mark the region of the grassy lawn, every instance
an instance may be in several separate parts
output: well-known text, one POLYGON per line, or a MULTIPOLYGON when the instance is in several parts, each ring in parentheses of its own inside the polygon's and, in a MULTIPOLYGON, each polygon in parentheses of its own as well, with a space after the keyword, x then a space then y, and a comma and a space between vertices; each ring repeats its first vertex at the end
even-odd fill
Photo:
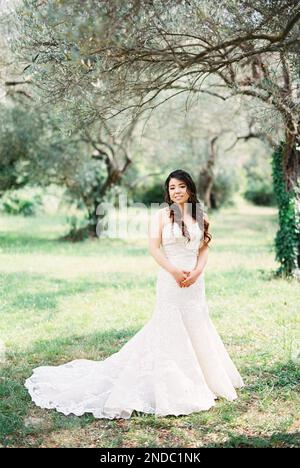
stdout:
POLYGON ((239 398, 231 402, 222 399, 210 410, 186 416, 157 418, 135 412, 130 420, 113 420, 97 419, 88 414, 78 417, 35 407, 23 383, 34 367, 41 365, 57 365, 76 358, 100 360, 117 351, 136 333, 151 316, 154 305, 156 273, 158 266, 147 251, 147 239, 105 239, 73 244, 56 240, 67 231, 61 216, 39 216, 35 218, 1 216, 0 243, 1 291, 0 318, 0 336, 6 350, 2 355, 0 386, 0 445, 19 447, 256 447, 300 447, 300 399, 299 395, 300 359, 297 355, 299 334, 300 284, 293 280, 274 279, 272 274, 276 267, 273 240, 277 227, 277 211, 273 208, 254 207, 243 202, 233 208, 228 208, 210 216, 213 239, 206 269, 206 294, 211 317, 229 352, 245 381, 246 387, 238 391, 239 398))

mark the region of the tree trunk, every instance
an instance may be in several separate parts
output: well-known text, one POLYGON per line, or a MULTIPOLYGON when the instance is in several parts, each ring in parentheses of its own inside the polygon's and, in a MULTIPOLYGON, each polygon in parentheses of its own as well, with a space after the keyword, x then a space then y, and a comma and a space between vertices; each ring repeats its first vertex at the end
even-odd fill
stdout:
POLYGON ((213 204, 212 195, 212 189, 214 181, 214 168, 216 156, 216 152, 215 143, 218 137, 218 135, 211 140, 210 145, 210 153, 205 168, 201 172, 199 176, 198 182, 199 188, 199 193, 203 196, 204 203, 208 210, 212 208, 212 202, 213 204))
POLYGON ((89 215, 88 220, 88 235, 90 238, 99 237, 101 234, 101 222, 105 217, 107 215, 97 213, 97 210, 100 204, 106 197, 112 187, 119 185, 121 180, 123 176, 123 171, 116 169, 112 169, 109 173, 105 182, 102 186, 100 190, 96 187, 94 191, 92 192, 94 196, 91 204, 88 210, 89 215))
POLYGON ((273 155, 273 183, 278 205, 279 225, 275 240, 276 258, 281 264, 276 273, 291 276, 299 277, 300 271, 300 163, 299 138, 291 130, 291 126, 287 124, 286 133, 286 141, 280 145, 273 155))
POLYGON ((105 201, 108 194, 112 187, 119 185, 123 175, 123 170, 111 169, 108 174, 104 184, 99 181, 99 185, 95 186, 91 192, 87 193, 81 193, 81 197, 87 212, 87 223, 82 227, 73 226, 69 232, 62 238, 65 240, 69 240, 74 242, 83 240, 87 238, 94 239, 92 238, 100 237, 101 231, 101 222, 105 217, 107 213, 101 214, 97 213, 97 210, 101 202, 105 201))

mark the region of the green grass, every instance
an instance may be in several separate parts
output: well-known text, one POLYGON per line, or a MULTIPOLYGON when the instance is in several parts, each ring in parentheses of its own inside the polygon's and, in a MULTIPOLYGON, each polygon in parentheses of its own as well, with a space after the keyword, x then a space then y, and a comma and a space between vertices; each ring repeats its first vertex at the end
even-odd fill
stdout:
POLYGON ((154 307, 156 274, 158 266, 147 251, 147 239, 104 239, 73 244, 56 240, 67 231, 61 216, 40 216, 33 218, 2 216, 0 234, 1 293, 0 316, 0 332, 6 351, 2 359, 0 383, 0 442, 3 446, 28 447, 299 447, 299 399, 300 359, 297 355, 299 344, 299 321, 300 287, 296 280, 275 279, 273 273, 276 268, 273 240, 277 227, 277 209, 256 207, 243 203, 210 216, 213 239, 206 268, 206 294, 212 320, 245 381, 246 387, 238 391, 239 398, 232 402, 222 399, 210 410, 179 417, 171 416, 160 418, 135 412, 130 420, 98 420, 87 414, 80 417, 63 415, 53 410, 43 410, 33 404, 23 383, 35 366, 51 364, 57 365, 76 358, 101 360, 120 349, 150 318, 154 307))

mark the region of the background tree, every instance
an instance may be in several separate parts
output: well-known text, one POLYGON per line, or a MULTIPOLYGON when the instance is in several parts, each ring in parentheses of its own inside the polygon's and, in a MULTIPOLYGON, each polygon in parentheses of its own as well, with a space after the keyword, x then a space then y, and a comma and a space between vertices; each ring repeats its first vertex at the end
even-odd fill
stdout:
MULTIPOLYGON (((227 100, 238 94, 251 97, 263 103, 280 116, 285 137, 282 149, 282 175, 286 191, 294 200, 295 210, 293 224, 297 221, 299 202, 297 186, 299 178, 299 101, 297 90, 299 75, 298 63, 300 6, 298 0, 279 0, 275 2, 260 0, 228 0, 216 3, 205 1, 140 1, 131 3, 114 1, 88 0, 82 10, 82 2, 39 2, 31 0, 22 5, 13 19, 18 26, 13 48, 27 63, 26 71, 34 74, 34 78, 50 101, 62 100, 68 104, 68 111, 80 114, 81 102, 85 102, 84 115, 89 122, 99 119, 100 114, 105 120, 122 113, 135 119, 145 109, 152 110, 171 96, 160 98, 164 90, 172 90, 172 96, 188 90, 210 93, 227 100), (215 77, 215 82, 204 85, 206 78, 211 75, 215 77)), ((285 273, 290 274, 299 268, 299 254, 293 250, 294 260, 292 270, 284 268, 285 273)), ((283 249, 287 251, 291 248, 288 242, 283 249)))
POLYGON ((38 104, 18 93, 12 93, 10 100, 6 105, 1 105, 2 124, 0 130, 0 192, 2 196, 6 191, 20 188, 29 184, 45 187, 50 184, 61 185, 67 189, 66 194, 71 203, 85 212, 86 223, 79 228, 80 223, 76 223, 72 230, 65 238, 73 240, 97 236, 96 228, 98 221, 96 210, 99 203, 109 197, 110 189, 119 184, 131 160, 128 155, 129 135, 123 136, 122 140, 115 137, 112 131, 112 123, 100 125, 94 124, 89 131, 85 129, 71 135, 64 129, 64 123, 59 115, 49 109, 41 111, 38 104))

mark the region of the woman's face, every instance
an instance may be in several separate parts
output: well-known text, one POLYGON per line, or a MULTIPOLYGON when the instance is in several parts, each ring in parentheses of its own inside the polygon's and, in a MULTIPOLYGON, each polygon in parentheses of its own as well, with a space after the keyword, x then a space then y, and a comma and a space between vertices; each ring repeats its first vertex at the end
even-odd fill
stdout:
POLYGON ((171 178, 169 182, 169 195, 172 202, 179 204, 183 204, 187 202, 188 202, 189 196, 186 183, 175 178, 171 178))

